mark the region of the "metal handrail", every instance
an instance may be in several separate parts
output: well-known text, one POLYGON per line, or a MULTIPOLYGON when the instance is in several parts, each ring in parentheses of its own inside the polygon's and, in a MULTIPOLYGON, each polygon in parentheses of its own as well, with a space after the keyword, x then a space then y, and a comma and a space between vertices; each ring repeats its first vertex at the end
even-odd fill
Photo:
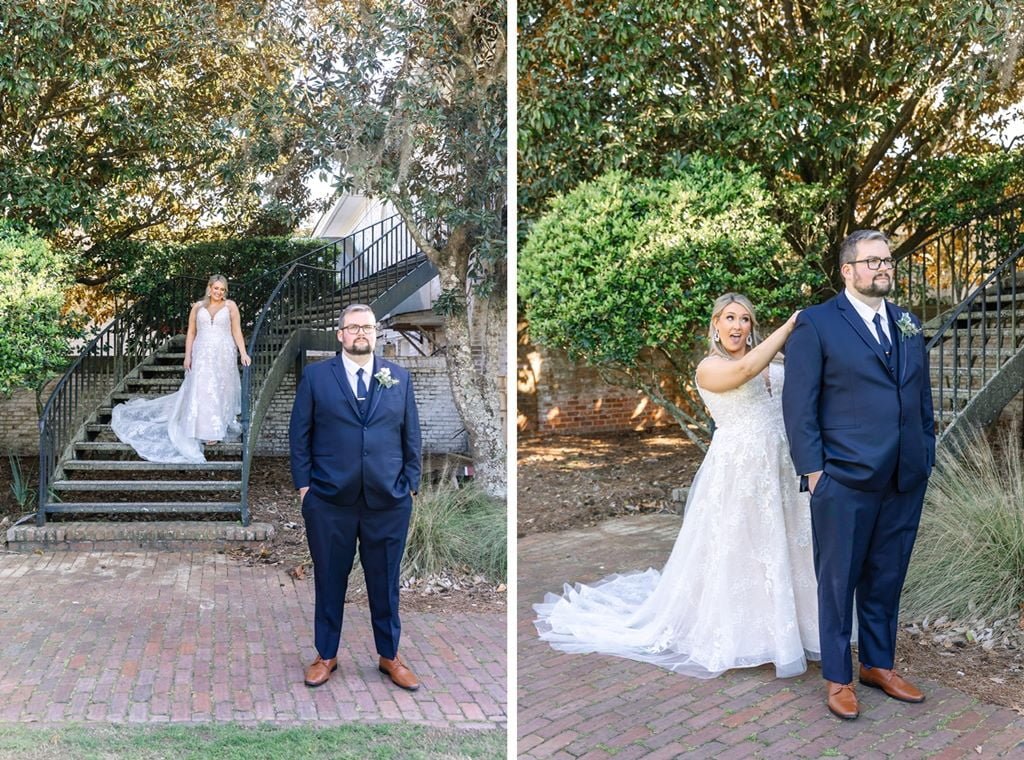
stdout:
POLYGON ((1014 250, 1024 242, 1024 209, 1018 197, 999 206, 990 212, 935 235, 898 258, 894 279, 894 291, 899 302, 917 313, 925 324, 936 326, 961 302, 986 279, 1001 260, 1005 251, 1014 250))
POLYGON ((964 407, 977 391, 972 386, 985 387, 1024 346, 1024 244, 1005 259, 953 310, 926 344, 931 366, 937 366, 940 372, 938 388, 933 388, 936 428, 940 433, 940 440, 948 434, 964 407), (951 356, 951 366, 946 366, 947 348, 951 356), (951 379, 951 383, 946 382, 947 373, 951 379))
POLYGON ((358 298, 367 301, 398 283, 416 262, 425 258, 406 226, 397 215, 331 243, 317 251, 332 251, 335 264, 331 267, 310 265, 300 261, 293 262, 273 289, 255 318, 247 347, 251 362, 242 372, 242 484, 241 503, 243 523, 248 523, 248 481, 258 436, 252 433, 253 414, 261 402, 265 384, 289 338, 298 325, 308 329, 333 330, 342 300, 358 298), (367 231, 379 232, 371 238, 367 231))
POLYGON ((44 406, 39 423, 40 439, 39 486, 36 522, 44 525, 47 504, 50 500, 49 490, 62 455, 72 442, 72 438, 93 411, 117 386, 137 364, 172 336, 184 331, 188 321, 189 306, 195 299, 186 296, 201 291, 206 281, 188 276, 174 276, 166 284, 138 301, 113 319, 88 343, 58 382, 44 406))

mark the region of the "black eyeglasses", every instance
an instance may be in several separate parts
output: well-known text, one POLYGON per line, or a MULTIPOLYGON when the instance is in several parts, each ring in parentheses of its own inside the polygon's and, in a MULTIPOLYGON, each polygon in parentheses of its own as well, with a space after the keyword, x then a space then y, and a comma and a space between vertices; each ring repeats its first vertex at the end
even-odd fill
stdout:
POLYGON ((846 263, 850 264, 865 263, 869 270, 879 270, 883 265, 888 269, 895 269, 895 260, 891 257, 882 258, 876 257, 871 257, 861 260, 853 260, 846 263))
POLYGON ((342 328, 341 329, 350 336, 354 336, 359 334, 370 335, 374 334, 376 330, 376 325, 349 325, 342 328))

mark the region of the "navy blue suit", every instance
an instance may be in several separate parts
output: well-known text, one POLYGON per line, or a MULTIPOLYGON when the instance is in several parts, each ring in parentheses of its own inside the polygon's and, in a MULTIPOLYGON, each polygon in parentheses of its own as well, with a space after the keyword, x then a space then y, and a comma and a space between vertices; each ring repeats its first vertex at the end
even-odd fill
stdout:
POLYGON ((421 442, 417 408, 409 372, 376 356, 367 381, 369 395, 363 415, 346 376, 340 355, 332 359, 307 366, 297 389, 290 422, 290 446, 292 477, 296 488, 310 487, 301 506, 314 567, 315 596, 315 644, 322 659, 334 658, 339 645, 347 583, 357 548, 364 573, 376 647, 381 656, 392 660, 397 652, 401 627, 398 610, 400 565, 411 515, 413 493, 419 489, 421 442), (386 366, 397 383, 387 388, 372 376, 386 366))
POLYGON ((868 667, 893 668, 899 599, 917 531, 927 480, 934 462, 935 440, 928 362, 923 335, 905 336, 895 324, 904 312, 889 302, 885 304, 892 343, 892 360, 887 360, 880 343, 850 302, 844 291, 828 302, 802 310, 786 346, 786 382, 783 389, 783 409, 792 458, 798 475, 824 471, 810 498, 818 592, 823 678, 843 685, 852 681, 851 646, 853 596, 856 590, 859 660, 868 667))

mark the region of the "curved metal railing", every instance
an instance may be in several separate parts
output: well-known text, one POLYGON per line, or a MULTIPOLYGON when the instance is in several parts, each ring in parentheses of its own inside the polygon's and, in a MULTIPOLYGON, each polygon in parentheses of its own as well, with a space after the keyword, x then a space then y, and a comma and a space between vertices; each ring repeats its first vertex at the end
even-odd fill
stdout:
POLYGON ((331 267, 313 266, 300 259, 288 266, 256 316, 248 344, 251 365, 243 369, 241 422, 243 431, 242 498, 243 522, 248 519, 248 479, 259 433, 258 428, 276 384, 275 370, 280 370, 282 354, 297 350, 292 337, 299 328, 323 331, 333 335, 341 306, 361 301, 370 304, 409 275, 414 269, 428 264, 427 259, 398 215, 368 228, 377 235, 365 235, 363 229, 319 249, 333 252, 335 264, 331 267))
POLYGON ((42 411, 39 424, 40 438, 39 482, 37 524, 43 525, 50 496, 49 488, 62 458, 81 426, 135 366, 173 336, 185 331, 191 304, 204 290, 206 280, 187 276, 174 276, 163 286, 114 317, 84 348, 56 385, 42 411))

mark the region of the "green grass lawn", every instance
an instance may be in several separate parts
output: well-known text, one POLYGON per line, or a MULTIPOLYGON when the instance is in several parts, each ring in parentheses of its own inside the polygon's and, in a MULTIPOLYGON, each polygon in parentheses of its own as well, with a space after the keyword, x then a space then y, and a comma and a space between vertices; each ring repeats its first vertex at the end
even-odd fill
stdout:
POLYGON ((466 731, 436 729, 408 724, 348 725, 324 728, 220 725, 181 726, 143 726, 75 724, 58 728, 40 728, 9 724, 0 726, 0 759, 27 758, 46 760, 197 760, 203 758, 222 760, 292 760, 301 758, 371 760, 415 760, 419 758, 447 758, 453 760, 477 758, 504 758, 506 754, 506 732, 498 730, 466 731))

